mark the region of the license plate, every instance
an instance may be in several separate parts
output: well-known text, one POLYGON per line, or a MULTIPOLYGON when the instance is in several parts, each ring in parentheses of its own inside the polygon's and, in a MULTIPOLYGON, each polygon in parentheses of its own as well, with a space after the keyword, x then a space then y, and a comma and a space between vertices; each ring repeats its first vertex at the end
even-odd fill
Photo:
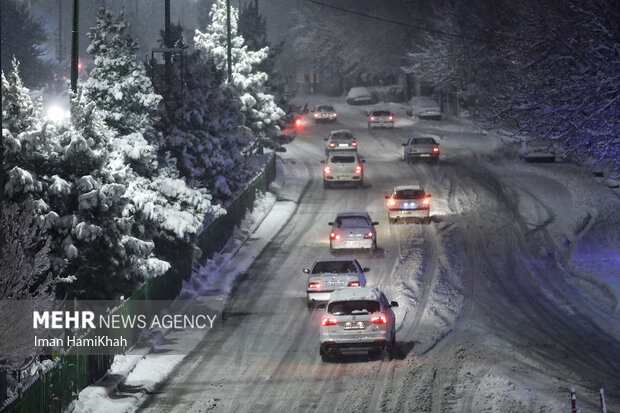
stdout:
POLYGON ((329 280, 325 282, 326 287, 327 286, 343 286, 344 284, 344 282, 340 281, 331 281, 329 280))
POLYGON ((328 115, 326 114, 322 114, 322 117, 328 117, 328 115))
POLYGON ((429 154, 422 154, 419 156, 424 157, 428 157, 431 155, 429 154))
POLYGON ((347 147, 350 145, 346 144, 338 144, 339 147, 347 147))
POLYGON ((410 204, 405 203, 404 205, 403 203, 403 209, 416 209, 416 205, 414 203, 410 203, 410 204))
POLYGON ((344 326, 344 329, 347 330, 354 330, 365 329, 365 323, 361 321, 359 322, 346 322, 344 326))
POLYGON ((338 176, 339 181, 340 180, 344 180, 348 179, 348 176, 338 176))

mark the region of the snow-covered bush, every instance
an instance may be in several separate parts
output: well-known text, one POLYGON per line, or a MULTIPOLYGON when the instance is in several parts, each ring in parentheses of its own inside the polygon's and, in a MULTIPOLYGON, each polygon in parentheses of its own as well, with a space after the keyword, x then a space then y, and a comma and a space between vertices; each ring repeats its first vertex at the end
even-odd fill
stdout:
MULTIPOLYGON (((232 79, 232 83, 238 88, 242 104, 242 110, 246 118, 246 125, 252 129, 258 136, 276 136, 279 132, 277 122, 284 116, 284 112, 275 104, 273 96, 265 92, 265 85, 268 79, 268 75, 256 68, 268 57, 268 47, 255 51, 249 50, 242 36, 238 34, 238 12, 237 8, 231 8, 232 79)), ((226 0, 215 0, 210 13, 211 24, 207 26, 205 32, 196 31, 194 39, 196 49, 202 51, 206 59, 213 61, 218 69, 227 71, 227 45, 226 0)))

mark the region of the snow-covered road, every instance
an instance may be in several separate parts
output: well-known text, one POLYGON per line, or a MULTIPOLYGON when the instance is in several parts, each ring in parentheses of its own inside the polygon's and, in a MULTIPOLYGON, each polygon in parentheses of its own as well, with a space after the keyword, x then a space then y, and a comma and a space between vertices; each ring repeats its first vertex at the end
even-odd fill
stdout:
POLYGON ((282 156, 285 173, 309 180, 295 213, 238 282, 225 309, 223 328, 210 334, 141 405, 140 412, 266 412, 270 411, 413 412, 568 412, 570 387, 575 386, 582 411, 598 411, 598 388, 605 387, 608 411, 620 411, 620 322, 617 281, 620 276, 620 199, 608 188, 595 182, 587 172, 571 164, 525 164, 517 158, 516 149, 503 146, 492 134, 481 135, 476 128, 459 121, 412 121, 398 111, 395 130, 366 130, 365 107, 353 108, 334 100, 341 119, 337 125, 311 125, 297 137, 282 156), (343 356, 338 363, 322 363, 318 353, 319 312, 306 310, 304 269, 317 258, 329 256, 328 223, 341 210, 367 210, 377 222, 379 252, 351 254, 371 270, 367 275, 369 286, 377 286, 401 305, 396 309, 398 358, 388 363, 358 355, 343 356), (356 135, 365 164, 365 188, 322 189, 321 174, 324 137, 335 128, 351 129, 356 135), (388 224, 384 196, 396 185, 419 181, 432 196, 431 224, 388 224), (438 165, 421 164, 409 165, 402 161, 402 143, 413 129, 437 134, 443 154, 438 165))

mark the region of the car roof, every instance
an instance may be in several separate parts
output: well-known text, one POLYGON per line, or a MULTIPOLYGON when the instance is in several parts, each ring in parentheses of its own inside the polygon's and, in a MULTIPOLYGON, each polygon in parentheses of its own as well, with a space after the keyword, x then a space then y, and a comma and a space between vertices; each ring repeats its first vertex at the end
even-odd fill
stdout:
POLYGON ((378 300, 380 296, 381 292, 375 287, 357 287, 355 288, 344 288, 336 290, 331 293, 329 301, 330 303, 336 301, 361 300, 365 300, 369 299, 374 300, 378 300))
POLYGON ((408 190, 423 190, 423 188, 419 185, 400 185, 400 186, 393 187, 395 191, 408 190))
POLYGON ((369 216, 369 213, 366 211, 344 211, 346 212, 341 212, 337 214, 337 217, 356 216, 369 216))
POLYGON ((332 257, 330 258, 319 258, 315 260, 315 263, 322 262, 330 262, 339 261, 337 262, 346 261, 353 261, 357 260, 354 258, 336 257, 332 257))
POLYGON ((349 134, 353 135, 353 133, 349 130, 332 130, 330 133, 330 135, 339 134, 349 134))
POLYGON ((333 156, 356 156, 358 155, 357 150, 353 149, 334 149, 328 148, 328 152, 333 156))

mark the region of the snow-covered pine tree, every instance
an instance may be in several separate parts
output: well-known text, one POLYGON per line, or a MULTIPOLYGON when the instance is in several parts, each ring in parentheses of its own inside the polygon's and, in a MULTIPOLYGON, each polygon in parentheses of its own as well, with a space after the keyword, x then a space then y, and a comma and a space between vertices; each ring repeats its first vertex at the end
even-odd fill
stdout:
MULTIPOLYGON (((122 166, 111 168, 116 171, 116 178, 128 183, 126 195, 130 203, 123 213, 132 220, 132 234, 145 242, 160 241, 172 244, 172 248, 159 248, 159 256, 165 259, 176 251, 191 249, 194 237, 201 228, 206 216, 224 213, 220 208, 211 205, 211 197, 205 189, 191 189, 185 181, 177 178, 178 172, 174 163, 168 163, 168 158, 157 158, 162 136, 155 131, 153 126, 157 116, 156 109, 162 97, 154 93, 151 80, 147 77, 143 64, 138 61, 135 54, 139 44, 130 35, 128 26, 122 15, 116 19, 103 8, 98 14, 96 26, 89 31, 92 44, 87 48, 94 58, 94 67, 84 85, 85 96, 103 110, 105 123, 115 131, 112 144, 111 165, 122 166)), ((155 261, 150 261, 152 265, 144 270, 158 275, 166 268, 155 261)))
POLYGON ((11 69, 8 80, 2 71, 2 116, 3 128, 5 124, 11 132, 16 133, 23 132, 42 120, 41 101, 33 101, 28 94, 28 90, 23 84, 19 72, 19 62, 13 57, 11 69))
POLYGON ((87 50, 93 57, 93 67, 84 85, 84 90, 88 99, 96 102, 99 109, 104 111, 104 118, 107 124, 114 129, 121 135, 127 135, 134 132, 144 133, 153 123, 161 97, 154 93, 150 78, 146 74, 143 63, 136 58, 136 52, 139 47, 138 43, 129 32, 129 26, 122 14, 114 20, 112 13, 102 8, 98 13, 95 26, 89 30, 88 35, 91 42, 87 50))
MULTIPOLYGON (((272 95, 265 93, 265 84, 268 79, 267 74, 257 69, 258 65, 268 57, 268 47, 255 51, 250 51, 238 31, 238 12, 236 8, 231 9, 232 83, 239 89, 242 105, 242 110, 246 119, 246 125, 259 136, 276 136, 279 132, 278 121, 284 116, 284 112, 276 104, 272 95)), ((216 0, 210 11, 211 23, 203 33, 197 30, 194 39, 195 47, 204 53, 205 57, 213 61, 218 69, 227 71, 227 49, 226 0, 216 0)))
MULTIPOLYGON (((213 62, 201 58, 199 51, 195 51, 184 57, 183 65, 176 61, 169 73, 170 84, 167 94, 167 110, 157 125, 165 137, 165 144, 160 147, 160 152, 168 153, 175 158, 180 173, 192 187, 206 187, 214 197, 214 202, 223 203, 232 196, 234 192, 245 185, 253 172, 241 152, 248 142, 248 138, 251 134, 242 124, 241 104, 235 89, 224 82, 225 74, 216 68, 213 62)), ((182 28, 174 24, 171 30, 174 34, 171 40, 175 47, 186 49, 182 36, 182 28)), ((165 83, 162 65, 153 65, 153 72, 155 77, 154 84, 163 87, 165 83)))

